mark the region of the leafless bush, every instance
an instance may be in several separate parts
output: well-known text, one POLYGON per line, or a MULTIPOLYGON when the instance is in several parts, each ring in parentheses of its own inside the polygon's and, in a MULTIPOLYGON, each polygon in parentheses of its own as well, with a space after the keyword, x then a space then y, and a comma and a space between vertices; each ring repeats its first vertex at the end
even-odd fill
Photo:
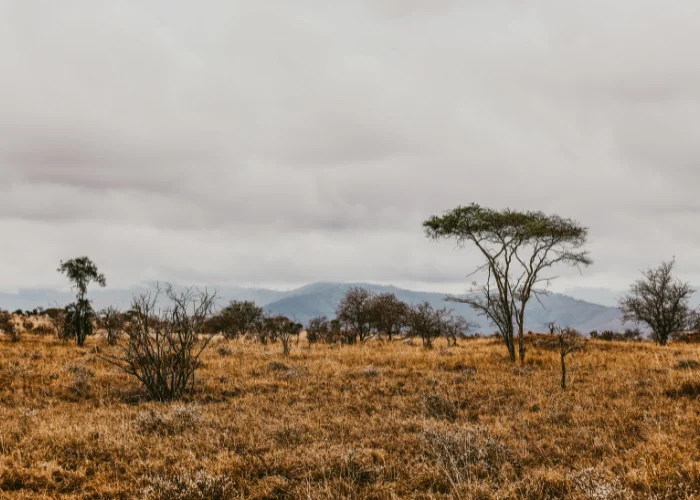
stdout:
POLYGON ((173 474, 165 474, 153 475, 147 478, 147 484, 142 492, 144 498, 160 500, 219 500, 239 498, 238 492, 230 478, 225 475, 212 475, 204 471, 199 471, 193 474, 184 472, 173 474))
POLYGON ((79 397, 84 397, 89 395, 92 390, 92 381, 94 377, 94 373, 90 368, 80 364, 70 363, 63 368, 68 372, 72 374, 72 379, 69 384, 69 390, 79 397))
POLYGON ((116 345, 125 325, 125 316, 116 308, 111 306, 100 311, 98 318, 98 325, 106 331, 107 335, 107 340, 109 345, 116 345))
POLYGON ((582 492, 586 498, 593 500, 608 500, 628 498, 630 493, 629 491, 622 487, 619 478, 609 479, 601 472, 593 468, 587 468, 577 472, 572 477, 572 481, 578 490, 582 492))
POLYGON ((489 435, 485 429, 479 428, 459 428, 454 430, 433 428, 422 432, 422 446, 427 460, 437 466, 446 477, 455 492, 462 486, 475 480, 498 476, 504 465, 509 464, 515 467, 519 466, 518 459, 501 439, 489 435))
POLYGON ((585 345, 584 341, 579 332, 572 328, 563 328, 559 327, 554 323, 549 324, 550 333, 556 337, 556 344, 558 347, 560 355, 561 373, 561 386, 562 390, 566 390, 566 356, 572 353, 583 349, 585 345))
POLYGON ((195 372, 199 365, 199 357, 213 337, 210 333, 200 340, 198 333, 213 307, 215 295, 190 288, 178 294, 172 287, 168 286, 165 292, 171 303, 163 312, 156 309, 160 288, 154 294, 148 293, 135 298, 132 305, 133 317, 126 329, 127 343, 114 354, 101 355, 102 358, 116 365, 126 373, 138 379, 151 399, 162 401, 178 399, 189 389, 193 388, 195 381, 195 372))
POLYGON ((366 378, 371 379, 379 376, 383 373, 380 369, 373 365, 370 365, 361 370, 362 375, 366 378))
POLYGON ((200 406, 190 404, 186 405, 180 404, 173 406, 171 415, 151 408, 140 412, 134 421, 134 423, 138 431, 145 434, 156 433, 154 434, 169 435, 178 434, 184 431, 197 427, 204 420, 200 406))
POLYGON ((0 310, 0 331, 9 337, 12 342, 19 342, 21 338, 20 330, 15 323, 11 313, 6 311, 0 310))

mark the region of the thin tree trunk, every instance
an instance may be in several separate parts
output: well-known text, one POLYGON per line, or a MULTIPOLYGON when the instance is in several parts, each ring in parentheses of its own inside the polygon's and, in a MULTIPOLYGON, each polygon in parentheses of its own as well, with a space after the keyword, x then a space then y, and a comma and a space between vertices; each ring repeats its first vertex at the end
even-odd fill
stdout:
POLYGON ((565 360, 565 356, 562 352, 561 357, 561 369, 562 373, 561 378, 561 386, 562 390, 566 390, 566 369, 565 360))
POLYGON ((524 336, 522 328, 520 328, 518 334, 519 355, 521 364, 524 364, 526 351, 524 341, 524 336))

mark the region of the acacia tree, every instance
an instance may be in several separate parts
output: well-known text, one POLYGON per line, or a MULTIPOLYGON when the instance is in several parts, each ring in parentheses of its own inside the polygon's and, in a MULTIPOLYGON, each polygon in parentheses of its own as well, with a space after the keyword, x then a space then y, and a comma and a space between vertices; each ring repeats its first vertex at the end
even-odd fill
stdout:
POLYGON ((373 336, 372 327, 372 303, 374 295, 371 291, 361 287, 350 287, 338 305, 336 315, 339 321, 346 323, 349 327, 349 334, 345 336, 348 343, 354 344, 358 337, 361 343, 373 336))
POLYGON ((395 335, 400 335, 402 329, 406 322, 406 318, 408 310, 408 305, 404 302, 400 300, 392 293, 384 293, 374 296, 370 304, 371 322, 375 330, 379 333, 385 334, 390 342, 395 335))
POLYGON ((106 280, 104 274, 98 272, 97 267, 88 257, 84 256, 66 261, 61 261, 57 271, 67 276, 76 292, 76 301, 66 307, 66 319, 65 334, 69 337, 75 337, 79 346, 83 346, 87 336, 94 333, 93 322, 95 315, 91 302, 87 298, 87 288, 90 283, 96 283, 102 287, 106 287, 106 280))
POLYGON ((666 345, 669 336, 675 332, 682 331, 689 327, 695 318, 689 304, 690 298, 694 292, 688 283, 680 281, 673 276, 673 268, 676 260, 662 263, 658 268, 651 268, 644 271, 642 278, 632 284, 630 294, 619 301, 619 308, 623 316, 623 322, 643 323, 651 327, 653 339, 660 345, 666 345))
POLYGON ((454 239, 460 246, 475 245, 486 262, 475 270, 473 274, 485 271, 485 281, 479 284, 476 280, 466 296, 449 296, 447 300, 467 304, 494 323, 505 342, 511 360, 516 361, 515 335, 517 331, 519 356, 522 363, 525 359, 524 330, 526 307, 531 298, 546 293, 552 276, 541 276, 544 271, 558 264, 577 266, 588 266, 593 262, 583 248, 587 241, 588 230, 576 221, 540 212, 520 212, 509 209, 497 210, 481 207, 477 203, 465 207, 461 206, 440 216, 434 216, 423 222, 427 236, 433 239, 454 239))

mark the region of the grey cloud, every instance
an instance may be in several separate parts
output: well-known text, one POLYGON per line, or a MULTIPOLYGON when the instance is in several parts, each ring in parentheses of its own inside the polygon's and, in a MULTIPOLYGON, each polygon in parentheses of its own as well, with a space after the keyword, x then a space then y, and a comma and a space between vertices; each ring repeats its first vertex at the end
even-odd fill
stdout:
POLYGON ((153 278, 201 282, 293 285, 315 280, 357 280, 410 283, 459 291, 479 256, 425 240, 419 222, 429 215, 467 202, 555 212, 578 219, 591 228, 591 247, 597 264, 583 275, 563 269, 560 287, 595 286, 623 287, 640 269, 675 254, 682 274, 700 280, 694 255, 700 236, 694 228, 700 147, 700 66, 693 52, 700 39, 695 25, 700 11, 697 1, 556 2, 386 0, 361 2, 205 1, 197 4, 174 1, 119 2, 0 0, 0 230, 18 238, 0 251, 3 287, 58 285, 54 263, 73 254, 88 252, 125 286, 153 278))

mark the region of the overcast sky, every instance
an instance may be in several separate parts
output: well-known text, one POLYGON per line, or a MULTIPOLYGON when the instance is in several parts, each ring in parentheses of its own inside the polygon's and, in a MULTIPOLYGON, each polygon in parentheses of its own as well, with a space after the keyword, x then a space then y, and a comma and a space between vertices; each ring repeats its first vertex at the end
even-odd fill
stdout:
POLYGON ((110 287, 123 287, 155 279, 187 283, 289 287, 319 280, 368 281, 442 291, 463 291, 476 254, 425 239, 420 222, 429 216, 472 201, 496 208, 536 209, 572 217, 590 228, 590 249, 596 264, 583 272, 562 270, 554 289, 571 291, 575 287, 624 288, 643 268, 675 255, 681 276, 700 285, 700 194, 700 33, 698 0, 539 0, 317 0, 178 1, 174 0, 0 0, 0 290, 68 286, 56 270, 59 260, 86 254, 106 273, 110 287))

